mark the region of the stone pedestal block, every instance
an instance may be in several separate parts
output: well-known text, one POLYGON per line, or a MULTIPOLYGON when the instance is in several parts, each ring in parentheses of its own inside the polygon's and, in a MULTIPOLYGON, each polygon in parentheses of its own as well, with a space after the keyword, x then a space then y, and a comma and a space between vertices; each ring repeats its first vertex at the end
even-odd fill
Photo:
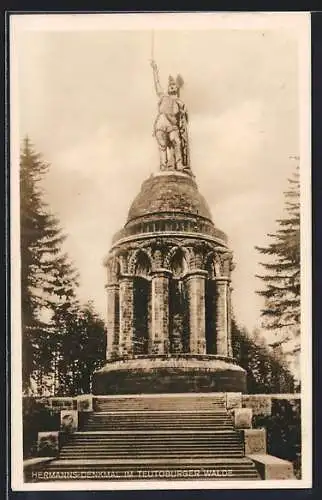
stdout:
POLYGON ((78 427, 78 412, 75 410, 62 410, 60 414, 60 427, 62 432, 67 433, 71 433, 77 431, 78 427))
POLYGON ((250 429, 252 426, 252 410, 248 408, 236 408, 233 410, 234 414, 234 425, 236 429, 250 429))
POLYGON ((280 480, 295 479, 293 467, 293 464, 290 462, 271 455, 263 454, 255 454, 247 456, 254 462, 257 469, 262 479, 269 480, 280 480))
POLYGON ((246 429, 242 430, 243 437, 244 441, 245 453, 246 455, 255 454, 266 454, 267 450, 266 434, 266 430, 263 428, 259 428, 257 429, 246 429))
POLYGON ((93 410, 93 400, 92 395, 82 395, 77 397, 77 411, 86 412, 92 412, 93 410))
POLYGON ((226 406, 227 410, 231 410, 237 408, 241 408, 242 406, 242 394, 241 392, 235 393, 236 392, 232 392, 230 393, 226 393, 226 406))
POLYGON ((37 451, 39 456, 44 457, 54 457, 58 455, 59 449, 59 431, 49 431, 45 432, 38 432, 37 447, 37 451))
POLYGON ((105 366, 93 374, 92 390, 94 395, 123 394, 137 394, 199 392, 244 392, 246 388, 246 373, 242 368, 228 360, 216 359, 216 356, 206 355, 199 358, 194 355, 180 355, 172 356, 164 355, 149 358, 148 356, 135 359, 123 360, 112 362, 107 362, 105 366))

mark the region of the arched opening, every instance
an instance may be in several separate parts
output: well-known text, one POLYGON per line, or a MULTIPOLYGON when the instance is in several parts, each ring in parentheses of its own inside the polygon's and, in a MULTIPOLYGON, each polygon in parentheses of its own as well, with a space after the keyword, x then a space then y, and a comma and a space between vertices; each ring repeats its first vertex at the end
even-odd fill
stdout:
POLYGON ((169 305, 170 327, 169 337, 170 345, 170 353, 179 353, 188 352, 189 348, 189 329, 188 306, 186 284, 184 278, 187 268, 187 263, 183 251, 178 248, 175 252, 171 259, 170 266, 172 273, 172 278, 170 279, 169 298, 169 305))
POLYGON ((151 269, 151 264, 149 256, 144 252, 140 251, 136 256, 135 266, 134 271, 135 276, 146 278, 150 275, 151 269))
POLYGON ((210 255, 206 263, 206 268, 208 275, 206 282, 205 295, 205 310, 206 332, 206 350, 207 354, 216 354, 216 283, 214 279, 215 277, 215 266, 214 262, 213 255, 210 255))
POLYGON ((178 279, 182 278, 187 269, 187 264, 183 250, 181 248, 177 248, 173 255, 171 259, 170 266, 174 278, 178 279))
POLYGON ((151 263, 147 254, 142 251, 137 254, 134 274, 135 274, 133 286, 134 286, 133 306, 134 310, 134 329, 133 346, 134 354, 148 354, 148 344, 150 324, 151 308, 151 282, 149 277, 151 270, 151 263))
POLYGON ((119 279, 120 273, 120 263, 118 259, 115 263, 114 269, 116 281, 119 279))

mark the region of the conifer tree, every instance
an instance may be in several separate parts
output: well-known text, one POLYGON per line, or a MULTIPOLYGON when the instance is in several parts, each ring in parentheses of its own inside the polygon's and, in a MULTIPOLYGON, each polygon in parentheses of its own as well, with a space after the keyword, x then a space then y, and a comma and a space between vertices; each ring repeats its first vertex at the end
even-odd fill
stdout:
POLYGON ((63 304, 67 307, 75 300, 77 283, 77 274, 62 248, 65 238, 58 221, 50 212, 49 208, 44 199, 43 180, 48 171, 49 166, 34 149, 28 138, 24 139, 20 159, 20 200, 21 258, 21 291, 23 359, 23 385, 25 390, 29 387, 31 373, 36 372, 40 376, 51 368, 52 352, 49 347, 55 342, 54 338, 56 331, 44 318, 44 313, 48 311, 52 315, 57 307, 63 304))
POLYGON ((288 179, 289 188, 285 193, 285 217, 277 220, 278 228, 274 234, 268 234, 271 241, 267 247, 254 247, 263 255, 268 257, 267 261, 260 263, 266 273, 256 276, 262 280, 265 289, 256 292, 265 299, 265 304, 261 312, 264 327, 274 331, 277 336, 274 349, 292 339, 295 349, 300 330, 300 183, 299 166, 290 178, 288 179))

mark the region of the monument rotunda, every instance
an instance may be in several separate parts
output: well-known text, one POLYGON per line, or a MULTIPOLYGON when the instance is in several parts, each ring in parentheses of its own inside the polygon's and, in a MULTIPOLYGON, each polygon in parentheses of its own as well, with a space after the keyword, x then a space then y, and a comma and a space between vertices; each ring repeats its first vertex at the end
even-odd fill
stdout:
POLYGON ((179 95, 183 82, 181 77, 169 78, 168 90, 164 92, 160 86, 157 65, 152 60, 155 88, 159 99, 158 114, 154 124, 154 135, 158 143, 160 156, 160 170, 143 182, 141 190, 131 205, 125 225, 113 238, 112 246, 105 261, 107 277, 107 363, 93 375, 93 394, 99 395, 110 394, 204 392, 246 392, 246 373, 233 359, 231 331, 231 289, 232 253, 228 246, 227 237, 213 222, 209 207, 200 192, 190 166, 187 126, 188 117, 186 108, 179 95))

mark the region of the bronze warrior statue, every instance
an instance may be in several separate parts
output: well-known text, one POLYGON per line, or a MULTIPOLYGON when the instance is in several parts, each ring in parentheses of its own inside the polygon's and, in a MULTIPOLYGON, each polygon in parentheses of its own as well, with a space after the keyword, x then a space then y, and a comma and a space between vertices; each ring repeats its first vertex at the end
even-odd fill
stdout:
POLYGON ((174 170, 183 172, 191 175, 189 156, 189 149, 187 128, 188 116, 185 104, 180 99, 180 89, 183 85, 183 79, 179 74, 176 79, 169 75, 168 89, 165 93, 160 85, 157 64, 152 59, 151 64, 153 70, 155 89, 159 98, 158 109, 158 114, 154 123, 153 135, 155 136, 158 143, 160 156, 160 170, 174 170))

